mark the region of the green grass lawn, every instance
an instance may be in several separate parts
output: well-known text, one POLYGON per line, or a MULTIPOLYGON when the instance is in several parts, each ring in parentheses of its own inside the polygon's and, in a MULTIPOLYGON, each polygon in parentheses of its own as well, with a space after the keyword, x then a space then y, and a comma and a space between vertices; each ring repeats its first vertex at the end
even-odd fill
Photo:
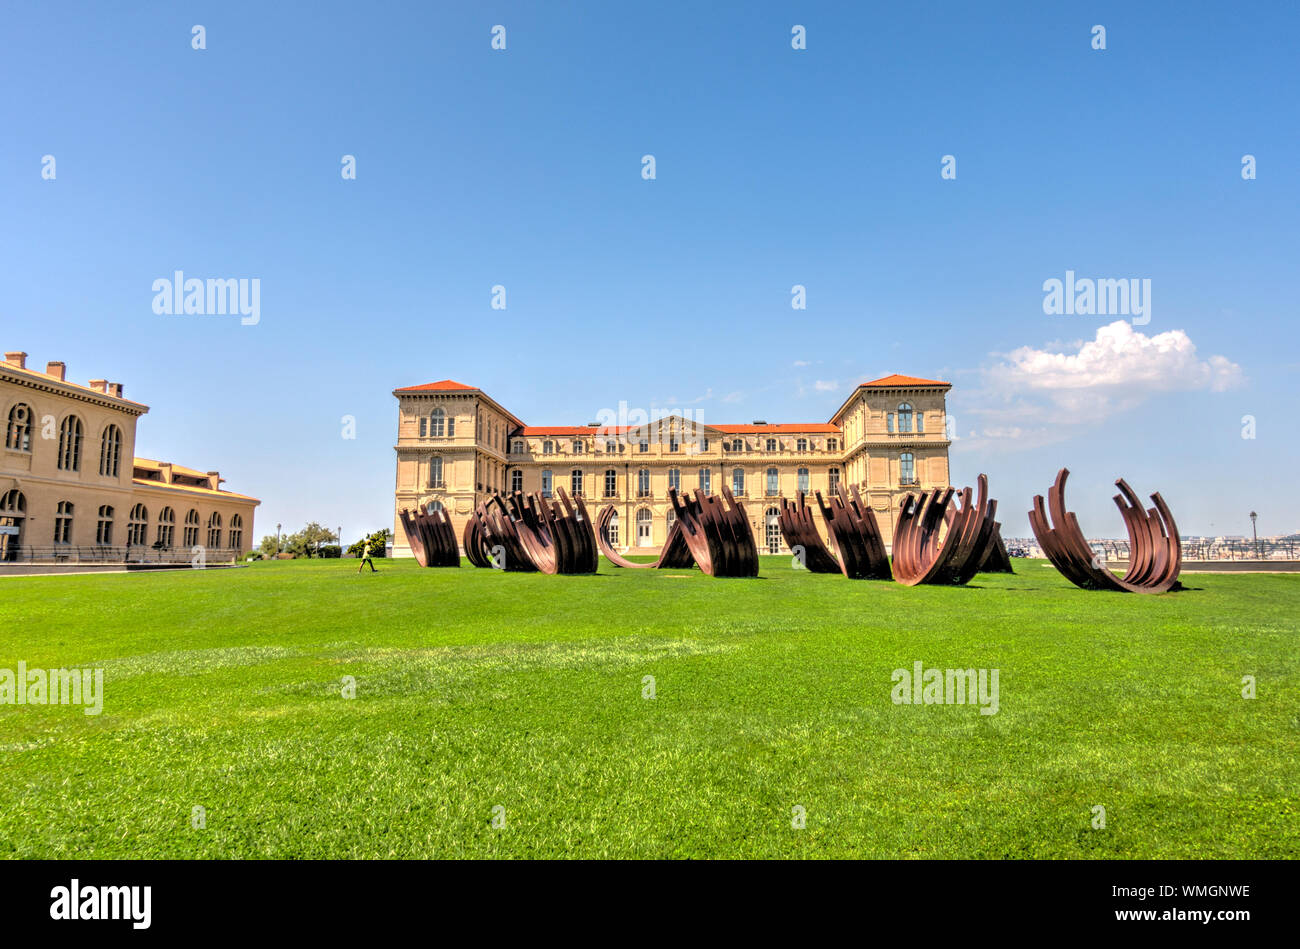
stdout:
POLYGON ((0 855, 8 857, 760 857, 1294 857, 1300 850, 1300 659, 1296 622, 1300 575, 1185 575, 1190 591, 1153 597, 1079 591, 1040 561, 1016 561, 1018 576, 980 574, 968 588, 919 588, 795 572, 786 557, 764 557, 761 579, 713 580, 695 571, 625 571, 604 566, 597 577, 549 577, 379 561, 380 573, 357 576, 355 561, 282 562, 235 570, 1 579, 0 668, 103 667, 104 712, 88 717, 79 706, 0 706, 0 855), (982 716, 974 706, 893 704, 891 672, 920 660, 926 667, 999 669, 999 713, 982 716), (1244 675, 1257 677, 1258 698, 1242 698, 1244 675), (1106 828, 1092 829, 1093 806, 1105 806, 1106 828), (190 826, 194 806, 206 808, 206 828, 190 826), (343 676, 356 677, 356 698, 343 698, 343 676), (806 828, 792 828, 794 806, 806 809, 806 828), (655 699, 643 698, 643 676, 655 677, 655 699))

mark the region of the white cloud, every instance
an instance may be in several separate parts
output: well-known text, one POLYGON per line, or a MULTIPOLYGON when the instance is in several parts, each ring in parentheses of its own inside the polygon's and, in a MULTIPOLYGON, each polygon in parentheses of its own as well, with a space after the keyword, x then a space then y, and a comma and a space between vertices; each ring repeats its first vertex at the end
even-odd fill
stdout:
POLYGON ((1150 336, 1137 332, 1128 321, 1118 321, 1098 329, 1094 340, 1078 344, 1075 354, 1022 347, 1009 354, 1008 361, 991 370, 990 376, 1001 385, 1019 389, 1081 389, 1112 388, 1123 392, 1203 390, 1223 391, 1243 381, 1240 367, 1222 356, 1212 356, 1207 360, 1198 359, 1195 346, 1183 330, 1174 330, 1150 336))
POLYGON ((833 380, 815 380, 814 387, 816 391, 823 392, 836 391, 839 387, 838 382, 833 380))
POLYGON ((1219 354, 1201 359, 1193 342, 1182 329, 1146 336, 1125 320, 1100 327, 1092 340, 1048 344, 1062 349, 1023 347, 1002 356, 1002 361, 984 371, 984 384, 974 396, 979 406, 968 411, 982 419, 980 443, 1030 448, 1068 439, 1082 426, 1094 425, 1117 413, 1130 411, 1158 393, 1203 390, 1221 392, 1244 382, 1242 368, 1219 354))
POLYGON ((807 367, 811 365, 811 362, 803 360, 797 360, 792 364, 796 367, 807 367))

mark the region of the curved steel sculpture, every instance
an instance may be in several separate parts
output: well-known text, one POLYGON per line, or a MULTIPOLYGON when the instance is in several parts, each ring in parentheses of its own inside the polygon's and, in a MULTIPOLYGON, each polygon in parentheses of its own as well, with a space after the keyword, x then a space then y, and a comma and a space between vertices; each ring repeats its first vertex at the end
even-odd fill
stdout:
POLYGON ((446 511, 441 509, 429 513, 418 509, 412 514, 403 508, 399 517, 409 545, 420 567, 459 567, 460 561, 456 535, 446 511))
POLYGON ((1181 568, 1181 540, 1170 510, 1158 491, 1150 496, 1155 507, 1144 510, 1137 495, 1122 478, 1115 481, 1120 493, 1113 498, 1125 522, 1130 544, 1130 566, 1122 578, 1106 568, 1104 560, 1089 547, 1074 513, 1066 510, 1063 491, 1070 472, 1062 467, 1049 493, 1046 510, 1042 495, 1035 496, 1028 520, 1046 556, 1065 577, 1080 588, 1139 593, 1158 593, 1181 589, 1178 579, 1181 568))
POLYGON ((681 533, 695 561, 703 572, 713 577, 756 577, 758 573, 758 553, 753 531, 743 506, 724 484, 721 495, 725 501, 696 489, 693 498, 679 496, 676 489, 670 488, 668 494, 681 528, 681 533))
MULTIPOLYGON (((1014 573, 1007 550, 1000 534, 1000 523, 995 522, 988 542, 980 558, 977 573, 989 572, 1014 573)), ((950 528, 955 515, 955 510, 950 506, 945 513, 945 522, 950 528)))
POLYGON ((557 488, 560 504, 556 504, 541 494, 516 492, 509 498, 511 517, 517 536, 529 559, 539 571, 548 574, 588 574, 597 572, 598 560, 594 529, 581 495, 577 496, 575 505, 563 488, 557 488))
POLYGON ((778 524, 787 547, 798 556, 804 568, 814 573, 832 573, 841 571, 842 566, 825 546, 815 525, 811 508, 807 505, 805 492, 801 491, 797 493, 797 502, 792 502, 783 495, 780 499, 780 509, 778 513, 778 524))
POLYGON ((613 505, 607 505, 598 513, 596 521, 596 541, 600 551, 613 566, 624 568, 643 569, 658 569, 689 568, 695 566, 695 560, 684 538, 680 520, 675 520, 669 531, 659 556, 655 561, 644 563, 634 562, 619 554, 609 536, 611 523, 617 512, 613 505))
POLYGON ((840 486, 827 504, 820 492, 815 493, 832 544, 838 554, 838 559, 821 541, 803 492, 799 492, 796 504, 782 498, 778 521, 787 544, 793 551, 797 546, 803 548, 803 564, 810 572, 826 573, 840 571, 848 579, 891 579, 889 559, 874 514, 853 486, 848 493, 840 486))
POLYGON ((893 542, 893 573, 896 580, 906 585, 931 584, 965 585, 978 570, 994 527, 997 502, 988 498, 987 476, 980 474, 978 480, 978 496, 972 503, 972 488, 966 487, 960 495, 960 503, 949 524, 946 515, 955 492, 951 487, 921 493, 919 497, 909 493, 903 501, 893 542), (948 530, 941 534, 940 528, 946 524, 948 530))

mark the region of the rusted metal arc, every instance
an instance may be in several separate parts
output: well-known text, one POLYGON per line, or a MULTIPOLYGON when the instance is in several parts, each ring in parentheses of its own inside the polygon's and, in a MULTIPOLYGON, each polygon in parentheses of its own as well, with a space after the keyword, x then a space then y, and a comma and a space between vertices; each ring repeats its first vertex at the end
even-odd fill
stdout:
POLYGON ((472 512, 470 517, 466 521, 462 536, 462 542, 466 558, 474 567, 487 568, 492 566, 490 558, 491 554, 485 542, 481 525, 477 512, 472 512))
POLYGON ((1000 533, 1000 524, 995 523, 994 528, 979 564, 978 572, 995 573, 1014 573, 1014 571, 1009 554, 1000 533))
POLYGON ((686 543, 692 556, 703 572, 716 577, 758 576, 758 559, 757 546, 744 507, 724 484, 721 499, 697 489, 693 498, 679 496, 677 489, 669 488, 669 497, 686 543))
POLYGON ((778 522, 784 541, 791 551, 801 555, 800 559, 803 566, 812 573, 832 573, 841 571, 841 565, 832 555, 822 541, 814 522, 811 508, 806 503, 805 492, 799 491, 796 504, 781 496, 778 522))
POLYGON ((978 570, 996 527, 996 501, 989 498, 987 476, 980 474, 975 493, 968 487, 961 492, 956 509, 951 507, 955 490, 951 487, 905 496, 893 544, 893 576, 904 585, 933 584, 967 584, 978 570))
POLYGON ((1178 578, 1181 568, 1181 540, 1171 512, 1159 493, 1151 495, 1154 508, 1144 510, 1138 496, 1122 478, 1115 482, 1120 492, 1113 499, 1121 514, 1129 537, 1130 565, 1123 578, 1112 573, 1089 545, 1075 515, 1065 508, 1064 492, 1069 470, 1062 468, 1049 492, 1046 508, 1041 495, 1035 496, 1028 520, 1045 554, 1062 575, 1080 588, 1141 593, 1159 593, 1182 588, 1178 578))
POLYGON ((597 572, 597 550, 593 527, 581 497, 574 504, 563 488, 557 488, 560 505, 537 493, 526 495, 516 491, 508 500, 511 519, 521 547, 530 562, 540 571, 549 574, 585 574, 597 572))
POLYGON ((646 569, 689 568, 696 564, 682 533, 681 522, 676 519, 669 531, 659 556, 655 561, 646 563, 634 562, 618 553, 609 536, 612 519, 617 513, 614 505, 606 505, 597 515, 595 536, 600 551, 613 566, 625 568, 646 569))
POLYGON ((440 509, 430 513, 417 509, 413 515, 404 509, 398 514, 409 545, 420 567, 451 567, 460 565, 459 551, 456 536, 449 517, 444 510, 440 509))

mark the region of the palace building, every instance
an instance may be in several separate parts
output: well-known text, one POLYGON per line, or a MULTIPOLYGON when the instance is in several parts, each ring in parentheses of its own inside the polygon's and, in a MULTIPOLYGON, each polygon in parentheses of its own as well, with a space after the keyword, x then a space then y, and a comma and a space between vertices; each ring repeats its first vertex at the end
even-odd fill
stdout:
POLYGON ((65 363, 49 362, 44 371, 27 368, 25 352, 7 352, 0 366, 0 417, 5 423, 5 441, 0 463, 0 562, 82 562, 191 561, 194 547, 203 548, 205 562, 229 562, 247 553, 253 543, 253 518, 258 499, 224 490, 218 471, 203 471, 135 456, 136 422, 150 407, 124 398, 122 385, 97 378, 82 386, 67 380, 65 363))
POLYGON ((530 426, 478 388, 449 380, 394 389, 398 404, 394 527, 394 555, 411 555, 398 515, 402 509, 448 510, 459 538, 473 509, 496 490, 553 493, 557 487, 582 496, 593 518, 604 505, 614 504, 618 513, 611 530, 619 547, 648 555, 658 552, 674 517, 667 490, 719 492, 724 483, 743 501, 761 552, 786 552, 777 521, 778 497, 855 486, 874 511, 888 545, 902 500, 910 492, 949 485, 946 397, 950 383, 892 374, 857 386, 826 423, 707 424, 673 414, 641 425, 530 426))

